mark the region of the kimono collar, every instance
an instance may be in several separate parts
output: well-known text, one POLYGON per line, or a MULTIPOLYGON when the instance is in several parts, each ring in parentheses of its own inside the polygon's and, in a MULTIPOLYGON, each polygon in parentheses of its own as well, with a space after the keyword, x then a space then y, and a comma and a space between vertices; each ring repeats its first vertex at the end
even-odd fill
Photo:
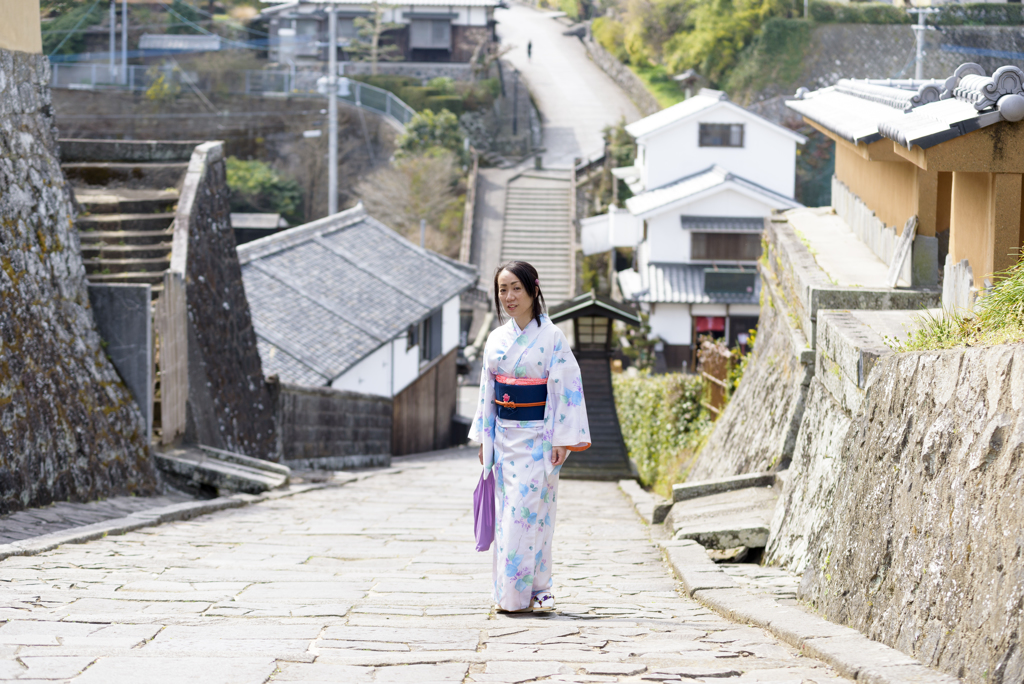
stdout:
MULTIPOLYGON (((536 318, 531 318, 530 322, 524 329, 520 329, 514 318, 509 317, 512 325, 512 330, 517 336, 534 328, 539 327, 536 318)), ((547 318, 546 314, 540 314, 541 326, 547 318)))

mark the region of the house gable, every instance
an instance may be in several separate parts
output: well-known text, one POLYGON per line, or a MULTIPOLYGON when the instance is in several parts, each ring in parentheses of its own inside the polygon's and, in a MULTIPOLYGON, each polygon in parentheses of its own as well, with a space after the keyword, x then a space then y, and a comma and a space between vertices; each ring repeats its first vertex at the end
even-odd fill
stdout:
POLYGON ((788 197, 793 197, 795 188, 795 145, 806 141, 803 136, 768 121, 726 100, 712 102, 637 138, 638 146, 638 164, 641 168, 641 179, 645 188, 658 188, 716 163, 741 173, 755 182, 788 197), (701 124, 733 124, 742 126, 742 146, 701 146, 701 124))

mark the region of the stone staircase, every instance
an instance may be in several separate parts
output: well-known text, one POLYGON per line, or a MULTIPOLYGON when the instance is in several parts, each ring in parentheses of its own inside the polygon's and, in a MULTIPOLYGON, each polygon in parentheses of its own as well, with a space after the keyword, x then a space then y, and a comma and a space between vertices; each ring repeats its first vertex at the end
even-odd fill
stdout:
POLYGON ((569 479, 608 480, 614 481, 633 478, 616 411, 612 390, 609 360, 603 354, 596 358, 580 353, 577 358, 580 366, 591 436, 592 446, 584 451, 571 454, 562 469, 561 476, 569 479))
POLYGON ((521 174, 512 179, 507 186, 501 254, 502 263, 512 260, 527 261, 535 266, 539 273, 543 293, 548 306, 553 306, 573 296, 575 267, 573 247, 574 227, 570 219, 572 208, 572 185, 569 170, 532 170, 521 174))
MULTIPOLYGON (((181 183, 188 166, 189 147, 181 146, 184 158, 155 162, 133 161, 79 160, 63 161, 62 167, 71 185, 81 211, 76 221, 87 278, 91 283, 134 283, 152 285, 154 299, 162 290, 163 273, 170 265, 174 216, 178 201, 181 183)), ((116 153, 119 149, 111 146, 110 151, 116 153)))

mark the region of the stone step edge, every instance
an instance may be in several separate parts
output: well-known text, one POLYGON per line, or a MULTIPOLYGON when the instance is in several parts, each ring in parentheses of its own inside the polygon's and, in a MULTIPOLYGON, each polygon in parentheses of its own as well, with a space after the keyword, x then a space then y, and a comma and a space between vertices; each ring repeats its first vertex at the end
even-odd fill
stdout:
POLYGON ((719 568, 708 556, 703 546, 691 540, 656 539, 680 581, 687 596, 734 622, 745 623, 764 629, 808 656, 822 661, 834 668, 839 674, 855 681, 870 684, 960 684, 960 679, 933 669, 902 652, 870 639, 857 630, 833 623, 794 606, 780 604, 769 596, 752 594, 719 568))
POLYGON ((657 494, 644 490, 636 480, 619 480, 618 486, 631 500, 634 508, 647 525, 663 524, 672 507, 673 502, 657 494))
POLYGON ((6 544, 0 544, 0 561, 13 556, 32 556, 47 552, 65 544, 81 544, 111 535, 121 535, 143 528, 171 522, 181 521, 216 512, 284 498, 320 489, 337 488, 378 475, 396 474, 404 471, 423 467, 416 464, 378 469, 360 473, 336 472, 331 482, 296 484, 256 495, 240 493, 208 500, 181 503, 133 513, 123 517, 77 527, 6 544))

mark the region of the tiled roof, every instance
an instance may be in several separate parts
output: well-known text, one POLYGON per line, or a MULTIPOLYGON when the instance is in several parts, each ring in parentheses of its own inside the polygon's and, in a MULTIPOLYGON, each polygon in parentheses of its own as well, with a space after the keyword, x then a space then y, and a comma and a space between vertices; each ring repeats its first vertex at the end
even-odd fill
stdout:
MULTIPOLYGON (((628 269, 619 273, 619 285, 625 299, 653 303, 701 304, 705 303, 758 304, 760 294, 760 278, 755 278, 755 290, 751 293, 717 293, 709 294, 704 291, 704 271, 714 266, 702 264, 684 264, 650 263, 638 271, 628 269)), ((756 273, 756 268, 752 266, 743 267, 756 273)))
POLYGON ((359 207, 242 245, 237 249, 265 375, 277 375, 285 382, 310 385, 326 385, 409 326, 425 318, 451 298, 473 287, 477 280, 475 269, 418 247, 374 219, 359 207))
POLYGON ((729 184, 750 194, 758 195, 768 204, 777 209, 788 209, 803 206, 794 200, 731 173, 722 167, 717 165, 664 186, 641 193, 626 200, 626 206, 633 215, 642 218, 658 210, 699 195, 720 186, 729 184))
POLYGON ((709 108, 722 104, 753 120, 758 121, 803 144, 806 140, 802 135, 768 120, 729 101, 725 92, 708 89, 701 89, 698 94, 626 126, 626 131, 635 138, 642 138, 687 119, 709 108))
POLYGON ((812 92, 798 91, 796 100, 787 102, 787 106, 836 135, 851 142, 868 144, 887 137, 908 149, 913 146, 928 148, 986 126, 1003 121, 1020 121, 1024 116, 1024 72, 1014 66, 1003 66, 988 77, 979 65, 965 62, 945 81, 842 80, 835 86, 812 92))

